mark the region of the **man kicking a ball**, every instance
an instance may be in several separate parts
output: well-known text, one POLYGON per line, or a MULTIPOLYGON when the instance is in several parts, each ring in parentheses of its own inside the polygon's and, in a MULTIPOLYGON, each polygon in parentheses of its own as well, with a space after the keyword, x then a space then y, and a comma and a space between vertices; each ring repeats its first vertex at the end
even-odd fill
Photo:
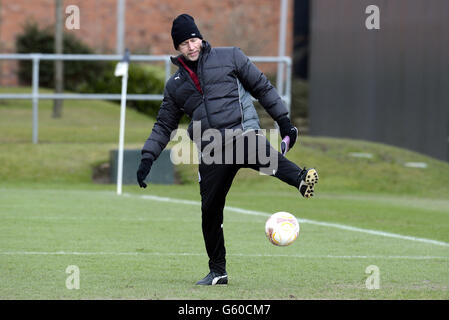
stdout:
POLYGON ((268 170, 268 174, 296 187, 304 198, 313 197, 314 187, 318 180, 318 175, 315 169, 302 169, 272 148, 260 129, 259 120, 250 95, 257 99, 279 126, 281 137, 289 139, 289 148, 293 148, 299 132, 291 123, 288 117, 288 112, 276 90, 265 76, 240 49, 235 47, 213 48, 201 35, 192 17, 187 14, 182 14, 174 19, 171 31, 174 48, 180 52, 180 56, 172 57, 172 62, 179 68, 165 85, 164 96, 154 127, 142 150, 142 159, 137 174, 138 183, 143 189, 147 186, 144 181, 150 171, 152 165, 170 140, 171 133, 176 129, 183 114, 187 114, 192 120, 188 130, 190 137, 195 141, 202 160, 212 156, 219 161, 199 161, 199 172, 202 218, 202 230, 209 261, 209 274, 196 284, 200 285, 228 284, 223 231, 223 213, 226 197, 235 176, 240 168, 251 168, 259 171, 268 170), (206 131, 214 130, 225 138, 210 141, 194 140, 196 134, 200 135, 206 131), (260 151, 270 154, 270 163, 263 163, 260 151), (238 133, 230 139, 225 137, 225 133, 231 130, 238 133), (236 143, 243 140, 242 144, 236 143), (228 157, 230 150, 232 155, 228 157))

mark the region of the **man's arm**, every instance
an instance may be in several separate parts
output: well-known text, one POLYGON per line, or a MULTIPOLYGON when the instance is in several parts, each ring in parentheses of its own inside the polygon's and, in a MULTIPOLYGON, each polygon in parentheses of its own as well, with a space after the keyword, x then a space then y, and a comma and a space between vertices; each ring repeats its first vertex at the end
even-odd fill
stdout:
POLYGON ((137 172, 137 179, 140 186, 144 188, 146 187, 146 183, 144 181, 150 170, 153 163, 159 156, 170 140, 171 132, 176 129, 183 114, 183 112, 179 109, 174 100, 169 93, 167 87, 164 89, 164 97, 154 125, 151 133, 144 145, 141 152, 142 158, 141 163, 137 172))
POLYGON ((240 49, 235 47, 233 52, 238 77, 242 83, 246 90, 250 92, 252 96, 258 100, 272 118, 278 123, 282 139, 289 135, 290 142, 288 147, 290 148, 294 146, 299 131, 292 125, 288 116, 288 111, 277 91, 272 85, 265 75, 258 69, 240 49))
POLYGON ((288 115, 288 111, 276 90, 267 78, 249 59, 239 48, 234 48, 233 52, 234 54, 234 60, 236 67, 238 77, 247 91, 249 91, 254 98, 258 100, 260 104, 264 107, 271 117, 276 121, 288 115))

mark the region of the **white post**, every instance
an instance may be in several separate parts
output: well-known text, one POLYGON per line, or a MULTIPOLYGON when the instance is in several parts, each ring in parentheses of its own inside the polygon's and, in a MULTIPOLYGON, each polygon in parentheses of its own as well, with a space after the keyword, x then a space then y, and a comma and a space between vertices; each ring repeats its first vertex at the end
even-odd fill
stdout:
POLYGON ((33 63, 32 76, 32 120, 33 124, 32 129, 32 140, 33 144, 38 144, 38 112, 39 96, 38 98, 39 92, 39 68, 40 56, 37 54, 33 54, 33 60, 32 58, 33 63))
POLYGON ((118 63, 114 72, 115 76, 122 76, 121 104, 120 115, 120 125, 119 140, 117 168, 117 194, 120 195, 122 194, 123 165, 124 141, 125 127, 126 101, 127 91, 128 73, 129 59, 130 55, 128 50, 125 50, 125 54, 123 60, 118 63))
POLYGON ((124 141, 125 126, 126 102, 127 87, 128 77, 128 73, 126 72, 124 76, 123 74, 122 81, 121 103, 120 120, 119 146, 118 155, 118 160, 117 183, 117 194, 120 195, 122 194, 122 189, 123 167, 124 141))
POLYGON ((116 53, 120 55, 124 53, 124 48, 125 28, 125 16, 126 4, 126 0, 117 0, 117 26, 116 53))
MULTIPOLYGON (((287 15, 288 4, 288 0, 281 0, 280 16, 279 31, 279 39, 278 56, 285 56, 286 33, 287 15)), ((284 96, 284 72, 285 64, 278 61, 277 76, 276 83, 279 95, 284 96)))

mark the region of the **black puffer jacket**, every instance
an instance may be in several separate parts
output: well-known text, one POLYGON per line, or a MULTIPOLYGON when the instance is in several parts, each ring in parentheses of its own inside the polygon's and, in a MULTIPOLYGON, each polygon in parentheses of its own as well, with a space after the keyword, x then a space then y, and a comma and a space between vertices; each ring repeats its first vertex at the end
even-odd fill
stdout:
MULTIPOLYGON (((179 67, 167 82, 164 92, 164 98, 152 131, 142 150, 142 159, 156 160, 159 155, 169 142, 172 131, 176 129, 181 117, 185 112, 194 121, 201 121, 201 132, 213 128, 223 131, 227 129, 256 129, 258 122, 257 114, 247 92, 256 98, 274 120, 286 116, 288 112, 276 90, 265 76, 249 59, 240 49, 235 47, 217 48, 211 48, 208 42, 203 41, 201 54, 199 58, 197 72, 201 87, 201 94, 185 69, 176 58, 172 58, 172 62, 179 67)), ((192 139, 192 121, 189 127, 189 134, 192 139)))

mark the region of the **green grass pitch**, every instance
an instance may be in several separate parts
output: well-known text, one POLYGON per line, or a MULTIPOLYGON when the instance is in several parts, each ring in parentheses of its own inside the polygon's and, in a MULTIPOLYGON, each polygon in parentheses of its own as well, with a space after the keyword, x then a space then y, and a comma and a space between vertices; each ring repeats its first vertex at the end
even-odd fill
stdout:
MULTIPOLYGON (((248 169, 239 172, 227 198, 224 223, 229 285, 224 287, 199 287, 194 284, 208 273, 207 258, 201 231, 200 199, 196 164, 175 167, 182 185, 151 185, 143 190, 135 186, 124 186, 124 195, 117 197, 114 185, 92 183, 93 168, 109 161, 109 151, 118 147, 119 105, 98 101, 65 101, 62 119, 51 119, 52 101, 39 101, 39 145, 31 144, 31 102, 21 101, 0 101, 0 299, 283 299, 449 299, 449 164, 417 153, 381 144, 353 140, 300 136, 298 143, 286 156, 299 165, 316 168, 320 176, 314 199, 304 200, 296 190, 272 177, 262 176, 248 169), (275 247, 265 238, 264 227, 268 215, 278 211, 289 211, 299 219, 301 228, 299 238, 289 247, 275 247), (367 279, 372 279, 369 266, 377 266, 379 289, 367 289, 367 279), (79 269, 79 289, 71 289, 73 272, 69 265, 79 269), (405 162, 426 162, 426 169, 405 167, 405 162), (352 153, 372 154, 370 158, 353 158, 352 153)), ((154 121, 128 108, 126 126, 125 148, 140 148, 150 132, 154 121)), ((0 92, 31 92, 31 88, 0 88, 0 92)))
MULTIPOLYGON (((160 201, 169 194, 167 187, 151 185, 149 192, 138 191, 132 187, 127 187, 125 195, 117 196, 113 190, 62 190, 54 189, 12 188, 2 189, 0 195, 0 244, 0 298, 5 299, 449 299, 449 244, 443 241, 439 244, 407 239, 369 233, 338 228, 342 224, 314 225, 314 211, 328 207, 344 212, 356 212, 367 217, 387 208, 392 214, 420 205, 419 201, 399 201, 393 206, 387 206, 394 198, 377 201, 364 197, 340 198, 336 195, 318 195, 314 202, 302 199, 293 191, 289 195, 296 208, 289 210, 300 219, 307 217, 301 224, 301 236, 289 247, 276 247, 268 242, 264 234, 265 215, 283 206, 272 197, 270 205, 264 204, 267 194, 256 196, 248 210, 235 210, 240 191, 238 187, 230 195, 224 223, 229 279, 229 285, 225 287, 198 287, 193 284, 207 273, 207 261, 201 232, 200 209, 195 196, 196 188, 174 187, 175 192, 185 192, 184 199, 194 202, 170 201, 160 201), (80 289, 68 289, 66 268, 71 265, 79 267, 80 289), (379 271, 379 289, 368 289, 366 283, 370 274, 365 271, 371 265, 377 266, 379 271), (159 197, 148 197, 149 193, 159 197)), ((427 214, 448 214, 448 209, 430 207, 427 214)))

